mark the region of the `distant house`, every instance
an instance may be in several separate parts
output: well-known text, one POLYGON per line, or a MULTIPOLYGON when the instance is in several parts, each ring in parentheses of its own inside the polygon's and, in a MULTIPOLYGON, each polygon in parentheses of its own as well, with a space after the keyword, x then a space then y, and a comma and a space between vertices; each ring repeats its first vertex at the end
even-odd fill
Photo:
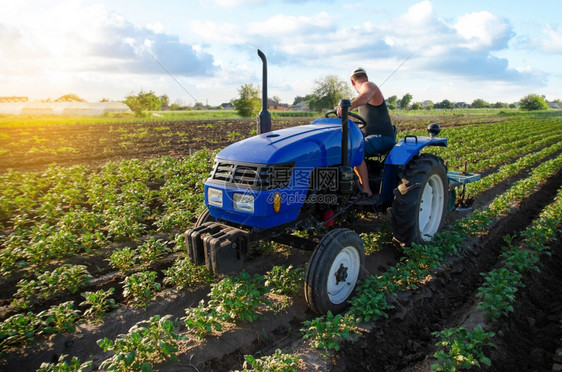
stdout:
POLYGON ((55 115, 54 107, 53 103, 39 102, 31 102, 22 107, 20 114, 23 115, 55 115))
POLYGON ((231 103, 222 103, 219 107, 223 109, 224 110, 233 110, 233 107, 231 103))
POLYGON ((467 108, 470 106, 465 102, 456 102, 455 104, 455 108, 467 108))
POLYGON ((287 110, 288 109, 288 105, 286 104, 282 104, 270 99, 267 100, 268 110, 283 111, 287 110))
POLYGON ((98 102, 94 103, 84 102, 43 102, 35 101, 33 102, 0 102, 0 114, 19 115, 62 115, 85 116, 100 115, 110 113, 131 113, 130 108, 122 102, 98 102))
POLYGON ((310 110, 308 105, 304 102, 298 102, 294 107, 296 111, 308 111, 310 110))
POLYGON ((0 103, 12 103, 27 102, 29 101, 28 97, 21 96, 13 96, 9 97, 0 97, 0 103))
POLYGON ((558 102, 549 102, 549 108, 552 109, 559 109, 561 108, 558 102))

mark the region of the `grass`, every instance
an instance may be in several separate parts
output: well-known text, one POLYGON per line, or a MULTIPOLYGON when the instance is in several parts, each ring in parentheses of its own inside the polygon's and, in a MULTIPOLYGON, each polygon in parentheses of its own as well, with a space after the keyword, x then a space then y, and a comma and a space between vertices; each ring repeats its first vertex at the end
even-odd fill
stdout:
MULTIPOLYGON (((45 116, 17 115, 0 115, 0 128, 5 127, 35 126, 62 125, 70 125, 89 124, 138 122, 155 123, 170 121, 193 120, 206 120, 213 119, 218 120, 225 119, 244 119, 233 110, 191 110, 189 111, 156 111, 147 117, 135 117, 134 114, 110 114, 94 116, 61 116, 57 115, 45 116)), ((310 112, 289 112, 271 112, 272 118, 296 117, 313 117, 320 116, 320 113, 310 112)))

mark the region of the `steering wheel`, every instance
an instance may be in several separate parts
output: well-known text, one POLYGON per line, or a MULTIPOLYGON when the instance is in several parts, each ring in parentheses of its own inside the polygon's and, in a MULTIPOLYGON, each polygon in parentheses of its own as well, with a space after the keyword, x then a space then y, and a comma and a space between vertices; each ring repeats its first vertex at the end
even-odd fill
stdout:
MULTIPOLYGON (((351 120, 361 129, 364 128, 367 124, 365 119, 361 116, 352 112, 348 112, 348 116, 354 119, 351 120)), ((328 118, 331 114, 337 115, 337 110, 333 109, 335 110, 330 110, 325 113, 325 117, 328 118)))

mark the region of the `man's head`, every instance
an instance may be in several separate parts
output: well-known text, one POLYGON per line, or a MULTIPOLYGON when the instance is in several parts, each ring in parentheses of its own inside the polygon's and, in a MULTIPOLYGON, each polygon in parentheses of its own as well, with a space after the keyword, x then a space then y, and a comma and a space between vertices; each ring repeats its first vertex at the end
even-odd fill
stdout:
POLYGON ((352 82, 356 81, 360 79, 368 79, 368 77, 366 71, 362 67, 358 67, 352 71, 350 78, 352 81, 352 82))
POLYGON ((368 77, 366 71, 361 67, 359 67, 352 71, 350 78, 352 86, 354 87, 356 91, 359 91, 359 86, 356 84, 360 84, 360 85, 364 82, 368 81, 368 77))

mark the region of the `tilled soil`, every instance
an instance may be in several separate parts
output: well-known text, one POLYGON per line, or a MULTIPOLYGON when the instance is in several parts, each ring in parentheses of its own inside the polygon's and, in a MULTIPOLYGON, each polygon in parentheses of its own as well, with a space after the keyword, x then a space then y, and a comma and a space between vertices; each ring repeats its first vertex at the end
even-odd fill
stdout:
MULTIPOLYGON (((183 157, 195 151, 203 149, 220 149, 241 139, 249 137, 252 130, 256 130, 255 119, 211 119, 207 120, 182 120, 170 121, 63 124, 4 126, 0 128, 0 174, 11 169, 19 171, 42 171, 52 164, 65 167, 80 164, 86 165, 93 168, 102 166, 109 161, 117 161, 127 159, 148 159, 161 156, 183 157)), ((413 129, 421 129, 431 122, 444 123, 442 127, 452 127, 460 125, 471 125, 506 120, 502 116, 481 117, 468 122, 462 117, 392 115, 393 121, 401 131, 413 129)), ((310 117, 272 119, 272 130, 308 124, 316 118, 310 117)))
MULTIPOLYGON (((394 309, 388 312, 389 317, 363 326, 362 337, 343 343, 340 350, 327 359, 320 352, 310 348, 300 332, 302 322, 317 316, 310 312, 302 298, 271 298, 279 302, 287 300, 288 306, 278 312, 264 310, 257 322, 229 326, 220 334, 213 335, 202 341, 191 339, 180 343, 179 362, 157 365, 160 371, 227 371, 241 368, 244 354, 268 355, 278 348, 299 354, 306 361, 306 370, 335 371, 429 371, 436 348, 432 332, 451 327, 474 324, 479 320, 475 305, 476 290, 482 283, 481 272, 487 272, 497 264, 505 234, 516 236, 536 218, 544 206, 550 203, 562 183, 562 176, 560 172, 506 216, 495 222, 486 235, 471 239, 460 255, 450 259, 447 269, 441 271, 429 282, 415 291, 402 293, 393 300, 394 309)), ((552 246, 552 256, 542 258, 541 272, 528 275, 524 280, 526 287, 519 291, 513 313, 503 322, 491 329, 497 334, 493 340, 497 347, 485 350, 492 360, 490 370, 521 371, 551 371, 557 348, 561 347, 562 293, 561 277, 562 255, 559 239, 552 246)), ((79 323, 76 333, 56 335, 47 340, 39 340, 28 348, 10 351, 0 360, 0 369, 4 371, 35 371, 42 362, 56 362, 61 353, 79 357, 83 361, 92 359, 95 367, 111 354, 102 352, 95 342, 104 337, 114 339, 119 334, 127 332, 131 326, 156 314, 163 315, 170 314, 176 320, 185 315, 185 309, 194 306, 208 295, 209 284, 186 290, 166 289, 159 294, 156 303, 144 309, 135 308, 124 303, 120 282, 124 278, 109 268, 103 255, 78 258, 97 277, 88 290, 115 287, 120 308, 105 315, 103 324, 79 323)), ((290 254, 278 251, 257 257, 247 265, 247 272, 262 274, 277 264, 304 266, 311 253, 291 249, 290 254)), ((391 244, 366 258, 366 268, 370 273, 377 274, 386 270, 401 257, 399 247, 391 244)), ((6 306, 15 290, 16 280, 2 281, 0 304, 6 306)), ((506 184, 487 191, 476 205, 483 206, 514 181, 510 179, 506 184)), ((158 272, 170 266, 177 254, 149 267, 158 272)), ((455 212, 448 218, 448 224, 463 216, 462 212, 455 212)), ((376 218, 378 227, 389 217, 382 215, 376 218)), ((37 304, 33 311, 46 308, 49 304, 37 304)), ((75 302, 79 303, 83 299, 76 295, 75 302)), ((180 321, 180 332, 186 332, 180 321)), ((369 228, 368 227, 356 225, 356 229, 369 228)), ((28 167, 39 167, 43 165, 33 164, 28 167)))
MULTIPOLYGON (((282 298, 290 305, 279 312, 265 311, 257 322, 229 326, 220 334, 213 335, 202 341, 194 339, 181 342, 178 363, 162 363, 157 369, 163 371, 226 371, 241 368, 244 354, 266 355, 279 348, 297 353, 306 361, 306 370, 334 371, 425 371, 430 369, 435 341, 432 332, 474 321, 476 289, 483 283, 479 272, 486 272, 496 265, 505 234, 516 235, 533 221, 544 206, 550 203, 562 183, 562 174, 559 173, 505 217, 497 221, 486 236, 472 239, 460 255, 450 259, 448 268, 440 272, 428 283, 415 291, 402 293, 393 300, 394 309, 389 312, 389 317, 363 326, 363 335, 352 342, 344 342, 340 350, 326 360, 318 350, 311 349, 301 335, 302 322, 316 317, 308 309, 302 298, 282 298)), ((515 310, 496 332, 497 348, 485 350, 492 359, 492 370, 551 371, 555 351, 562 336, 559 325, 562 303, 559 268, 562 258, 559 241, 552 246, 553 256, 544 258, 540 273, 533 274, 525 280, 526 286, 518 295, 515 310)), ((57 335, 45 341, 39 341, 29 348, 8 353, 0 367, 6 371, 34 371, 43 361, 55 362, 61 354, 76 356, 83 360, 91 359, 97 365, 111 354, 102 352, 95 342, 104 337, 114 339, 119 333, 126 333, 131 326, 156 314, 164 315, 169 314, 176 319, 182 317, 186 308, 195 306, 209 291, 209 285, 202 285, 194 289, 181 291, 168 288, 158 296, 157 302, 146 309, 137 309, 125 305, 121 295, 116 296, 123 306, 104 317, 103 324, 89 323, 79 324, 76 333, 57 335)), ((291 251, 290 255, 280 252, 257 257, 246 267, 250 273, 263 273, 274 265, 283 264, 302 265, 308 261, 309 252, 291 251)), ((387 269, 401 257, 396 246, 391 245, 367 258, 366 269, 372 273, 379 273, 387 269)), ((93 285, 100 287, 114 286, 119 291, 121 275, 109 272, 94 281, 93 285)), ((159 271, 168 266, 174 258, 169 259, 150 268, 159 271)))
MULTIPOLYGON (((517 235, 537 217, 543 207, 551 202, 562 182, 562 174, 558 173, 542 189, 531 195, 513 212, 493 225, 486 237, 473 240, 467 249, 458 257, 452 258, 450 267, 436 275, 432 281, 415 292, 400 294, 395 303, 396 308, 391 311, 389 318, 376 323, 371 331, 365 334, 358 342, 348 343, 335 355, 332 371, 429 371, 437 340, 430 333, 480 320, 474 317, 476 289, 483 283, 480 272, 488 272, 497 262, 505 234, 517 235)), ((518 295, 514 311, 496 332, 498 337, 493 339, 499 345, 495 350, 485 350, 492 355, 492 365, 489 370, 522 371, 543 371, 552 370, 552 362, 562 334, 560 327, 562 300, 560 260, 562 255, 559 239, 551 248, 553 253, 552 257, 543 257, 541 271, 524 279, 526 286, 518 295)))

